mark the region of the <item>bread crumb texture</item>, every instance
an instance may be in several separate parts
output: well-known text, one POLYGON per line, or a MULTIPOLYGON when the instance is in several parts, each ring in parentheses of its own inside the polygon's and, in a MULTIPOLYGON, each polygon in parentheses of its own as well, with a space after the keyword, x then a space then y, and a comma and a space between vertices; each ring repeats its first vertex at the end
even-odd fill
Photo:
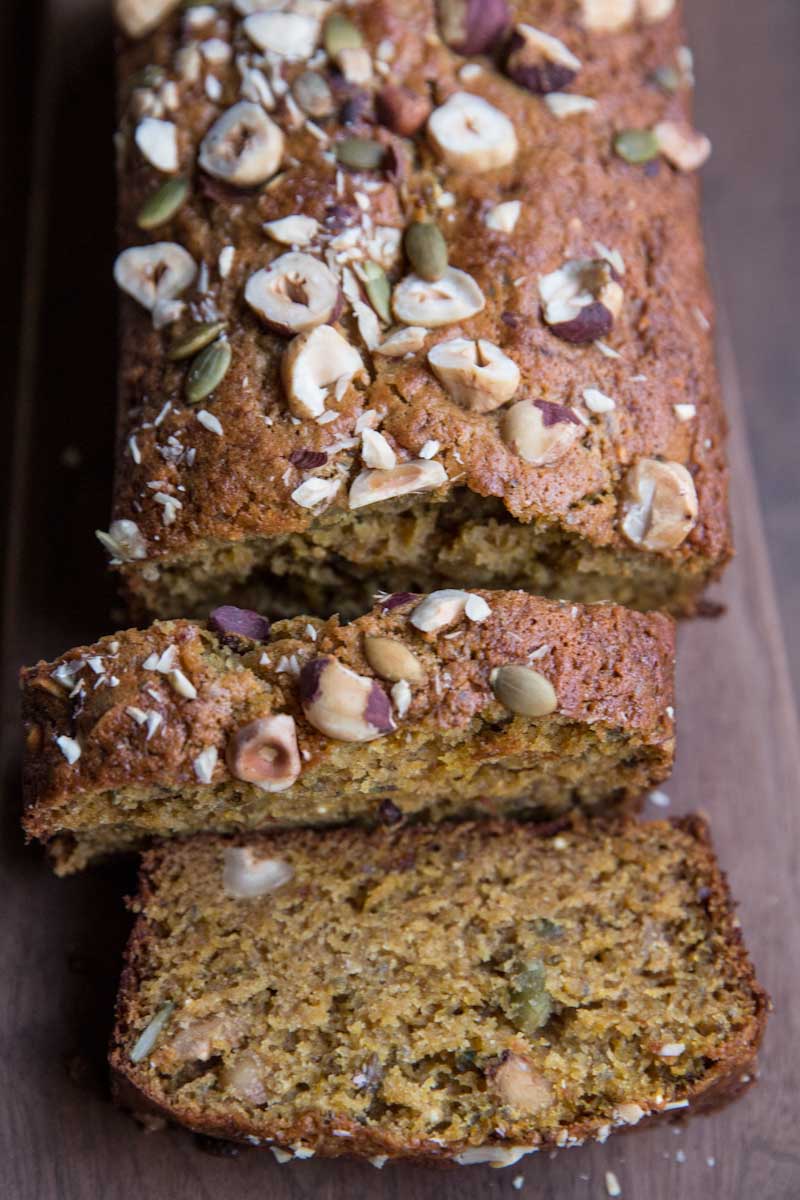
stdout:
POLYGON ((296 832, 242 839, 198 838, 149 852, 144 859, 136 922, 121 988, 111 1057, 124 1103, 160 1112, 197 1130, 298 1153, 377 1155, 509 1164, 527 1150, 571 1144, 662 1113, 711 1106, 740 1091, 761 1034, 768 1001, 754 979, 702 821, 690 818, 676 823, 599 822, 544 838, 531 826, 498 822, 377 831, 296 832))
POLYGON ((358 613, 374 589, 429 591, 444 585, 522 588, 558 597, 688 612, 730 556, 723 418, 713 360, 711 303, 705 278, 695 175, 710 147, 691 127, 692 66, 676 5, 665 4, 652 14, 630 0, 613 30, 603 23, 614 6, 571 0, 491 5, 379 0, 330 14, 161 5, 162 22, 127 22, 119 57, 120 253, 114 273, 122 291, 121 432, 113 523, 100 537, 119 568, 135 612, 160 616, 201 615, 226 599, 283 612, 358 613))
POLYGON ((589 811, 634 800, 669 775, 674 751, 673 691, 674 625, 669 617, 603 605, 584 607, 513 593, 448 590, 424 597, 402 594, 380 598, 371 612, 346 625, 306 617, 277 622, 228 606, 203 624, 180 620, 122 632, 21 673, 26 727, 25 824, 28 834, 51 842, 58 870, 74 870, 95 856, 173 834, 262 828, 269 825, 391 820, 422 814, 438 816, 521 811, 550 820, 577 806, 589 811))

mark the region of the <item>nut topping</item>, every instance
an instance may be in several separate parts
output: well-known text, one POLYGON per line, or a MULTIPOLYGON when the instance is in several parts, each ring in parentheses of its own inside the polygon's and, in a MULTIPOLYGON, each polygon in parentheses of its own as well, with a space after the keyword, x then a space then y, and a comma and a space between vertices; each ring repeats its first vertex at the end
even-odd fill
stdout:
POLYGON ((137 125, 134 136, 136 144, 143 156, 158 170, 170 175, 178 169, 177 129, 174 123, 147 116, 137 125))
POLYGON ((246 18, 243 23, 244 32, 260 50, 276 55, 291 62, 308 60, 313 54, 319 37, 320 28, 318 20, 312 16, 300 13, 264 11, 254 13, 246 18))
POLYGON ((391 682, 397 682, 404 680, 411 684, 422 684, 427 676, 418 658, 401 642, 387 636, 373 635, 364 637, 364 654, 370 666, 381 678, 391 682))
POLYGON ((153 30, 170 11, 178 6, 180 0, 115 0, 114 11, 116 19, 126 34, 133 38, 141 38, 153 30))
POLYGON ((471 93, 457 92, 432 113, 428 121, 428 135, 437 153, 447 166, 455 170, 477 172, 483 172, 503 167, 514 161, 518 150, 517 137, 512 123, 505 114, 480 97, 471 93))
POLYGON ((284 352, 281 363, 281 375, 291 412, 299 418, 316 418, 324 412, 327 388, 344 380, 349 380, 363 368, 363 362, 358 352, 330 325, 322 325, 294 338, 284 352))
POLYGON ((434 328, 466 320, 481 311, 486 303, 481 289, 471 276, 456 268, 449 267, 438 281, 430 282, 412 274, 406 277, 398 283, 393 292, 392 305, 396 318, 404 324, 434 328))
POLYGON ((181 245, 170 242, 159 242, 147 246, 131 247, 119 253, 114 266, 114 277, 117 284, 142 306, 152 312, 158 303, 175 299, 193 282, 197 269, 194 260, 181 245))
POLYGON ((409 353, 416 353, 423 347, 429 331, 425 327, 413 326, 398 329, 391 333, 378 345, 374 348, 374 352, 387 357, 401 357, 409 353))
POLYGON ((586 28, 598 32, 618 32, 632 21, 636 10, 636 0, 581 0, 583 21, 586 28))
POLYGON ((491 673, 490 682, 495 695, 499 702, 510 711, 523 716, 536 717, 547 715, 555 711, 558 706, 557 696, 552 684, 540 673, 527 666, 513 664, 494 669, 491 673))
POLYGON ((229 605, 216 607, 209 615, 208 622, 210 629, 221 635, 246 638, 258 642, 265 642, 269 639, 270 629, 270 621, 258 612, 229 605))
POLYGON ((638 461, 628 472, 623 483, 621 528, 624 535, 635 546, 656 552, 675 549, 684 541, 696 523, 698 512, 698 500, 693 480, 688 470, 679 463, 646 458, 638 461))
POLYGON ((287 883, 295 875, 292 867, 286 862, 276 859, 257 859, 254 850, 249 847, 229 847, 224 850, 223 887, 226 894, 237 899, 245 899, 254 898, 276 890, 287 883))
POLYGON ((267 792, 279 792, 291 787, 301 773, 301 765, 294 720, 289 714, 278 714, 255 720, 239 729, 229 741, 226 752, 226 759, 229 770, 235 778, 252 783, 267 792))
POLYGON ((327 736, 341 741, 356 742, 372 740, 395 729, 391 703, 385 691, 375 680, 357 674, 331 657, 321 657, 312 660, 302 668, 299 679, 299 694, 304 713, 311 725, 327 736))
POLYGON ((455 338, 435 345, 428 353, 428 361, 435 374, 453 399, 467 409, 478 412, 489 412, 510 401, 520 383, 520 371, 514 361, 495 345, 484 339, 455 338))
POLYGON ((147 558, 147 544, 138 526, 134 521, 126 519, 118 519, 113 521, 108 532, 100 530, 95 531, 97 537, 103 546, 112 556, 112 561, 128 562, 147 558))
POLYGON ((537 1113, 548 1107, 553 1101, 552 1087, 545 1077, 536 1071, 528 1059, 517 1054, 509 1053, 499 1067, 495 1070, 492 1081, 494 1088, 499 1094, 502 1103, 527 1114, 537 1113))
POLYGON ((521 212, 521 202, 517 200, 503 202, 494 206, 486 215, 485 223, 488 228, 500 232, 510 234, 514 231, 521 212))
POLYGON ((422 632, 436 632, 452 624, 463 615, 474 621, 483 621, 491 612, 483 598, 466 591, 454 589, 443 589, 429 594, 413 610, 409 617, 410 623, 422 632))
POLYGON ((560 91, 572 82, 582 65, 580 60, 558 39, 530 25, 522 23, 517 25, 511 40, 505 64, 506 72, 515 83, 536 94, 545 94, 560 91))
POLYGON ((525 461, 535 466, 548 466, 559 460, 583 434, 583 425, 577 416, 570 408, 544 400, 522 400, 513 405, 504 416, 502 430, 503 438, 510 449, 525 461))
POLYGON ((471 56, 486 52, 497 42, 510 23, 510 13, 506 0, 436 0, 437 17, 442 38, 449 48, 462 55, 471 56))
POLYGON ((367 469, 361 472, 352 483, 349 493, 348 502, 351 510, 419 491, 437 488, 447 482, 447 475, 443 466, 436 461, 421 459, 403 463, 390 470, 367 469))
POLYGON ((539 287, 544 319, 556 336, 573 343, 582 343, 596 340, 607 335, 621 310, 623 299, 622 288, 615 278, 614 268, 606 259, 577 259, 568 261, 555 271, 539 279, 539 287))
POLYGON ((263 225, 264 229, 273 240, 282 244, 294 246, 305 245, 314 239, 319 229, 319 224, 314 218, 298 214, 267 222, 263 225))
POLYGON ((198 158, 200 167, 214 177, 238 187, 251 187, 263 183, 279 169, 284 149, 284 135, 279 126, 266 114, 261 106, 249 101, 240 101, 225 112, 211 127, 201 142, 198 158))
POLYGON ((325 264, 308 254, 300 252, 290 252, 275 259, 269 267, 261 269, 248 279, 245 289, 245 300, 274 331, 286 336, 312 329, 333 319, 340 303, 339 286, 337 280, 325 264))
POLYGON ((361 457, 365 467, 386 470, 393 470, 397 464, 397 457, 395 451, 382 433, 365 427, 361 434, 361 457))
POLYGON ((684 122, 662 121, 652 129, 660 151, 666 159, 680 170, 688 172, 698 169, 708 160, 712 149, 710 140, 684 122))
POLYGON ((675 0, 639 0, 639 6, 643 19, 648 23, 654 23, 664 19, 675 9, 675 0))
POLYGON ((426 96, 416 93, 401 85, 387 84, 375 97, 376 114, 379 122, 387 128, 403 137, 411 137, 419 131, 429 117, 431 110, 431 103, 426 96))

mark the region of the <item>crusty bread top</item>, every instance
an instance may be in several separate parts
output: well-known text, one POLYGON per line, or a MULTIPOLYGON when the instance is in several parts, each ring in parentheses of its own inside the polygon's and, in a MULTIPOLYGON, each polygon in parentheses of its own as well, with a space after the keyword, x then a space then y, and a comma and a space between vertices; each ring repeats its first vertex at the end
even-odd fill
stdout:
POLYGON ((673 705, 674 623, 659 613, 642 614, 611 605, 578 606, 540 599, 521 592, 475 592, 489 604, 473 621, 462 610, 434 631, 422 632, 410 622, 421 598, 407 598, 393 608, 380 601, 371 612, 349 624, 305 618, 277 622, 266 645, 217 635, 203 625, 183 620, 157 623, 145 630, 130 629, 24 670, 21 677, 28 744, 25 765, 28 832, 39 835, 52 832, 50 810, 68 805, 71 796, 131 786, 197 786, 200 780, 217 784, 231 778, 224 756, 231 733, 253 720, 281 712, 294 717, 303 771, 325 764, 340 745, 309 723, 299 699, 298 672, 310 660, 333 659, 374 684, 393 715, 398 737, 410 729, 446 730, 466 726, 475 715, 509 716, 492 691, 492 670, 510 663, 527 665, 555 689, 557 719, 629 732, 647 746, 662 747, 669 762, 674 734, 673 705), (365 656, 365 637, 382 634, 411 651, 423 674, 403 699, 365 656), (217 753, 207 780, 196 759, 211 747, 217 753))
MULTIPOLYGON (((347 9, 373 59, 373 85, 356 87, 327 70, 350 124, 336 116, 303 124, 303 114, 283 96, 269 113, 287 136, 281 172, 263 187, 248 190, 228 185, 197 167, 198 145, 219 116, 243 97, 240 67, 261 61, 235 9, 224 7, 207 27, 192 26, 192 10, 174 13, 143 40, 125 40, 120 51, 120 234, 125 248, 169 240, 187 249, 201 272, 175 325, 156 331, 147 310, 122 296, 122 419, 114 516, 136 524, 133 571, 195 551, 205 542, 302 531, 321 514, 348 507, 348 489, 360 470, 360 433, 367 413, 402 463, 431 452, 448 479, 432 496, 460 487, 501 500, 516 519, 557 524, 597 545, 623 549, 619 512, 625 472, 641 459, 664 459, 688 467, 699 501, 698 521, 678 548, 659 551, 675 566, 721 563, 729 553, 722 415, 717 392, 694 175, 677 170, 664 156, 633 166, 613 151, 615 132, 689 118, 691 78, 678 11, 650 24, 640 18, 618 33, 587 30, 577 0, 514 4, 513 15, 560 39, 583 64, 565 91, 595 99, 595 110, 558 118, 544 99, 515 84, 488 57, 467 60, 442 44, 431 0, 377 1, 347 9), (270 332, 243 299, 247 279, 291 247, 270 240, 263 223, 298 214, 316 219, 320 231, 307 250, 332 262, 331 239, 353 237, 356 258, 381 258, 378 242, 398 235, 416 215, 435 219, 445 234, 451 265, 468 273, 484 293, 485 308, 469 319, 429 331, 420 350, 395 359, 367 350, 347 297, 335 325, 362 357, 366 375, 327 400, 328 424, 289 413, 279 367, 288 338, 270 332), (522 380, 514 398, 568 405, 585 425, 576 442, 552 465, 532 465, 511 449, 500 428, 508 405, 488 413, 469 411, 452 400, 426 361, 433 344, 458 337, 488 339, 516 362, 522 380), (425 132, 403 139, 372 119, 372 94, 388 80, 441 104, 456 91, 483 97, 512 121, 519 146, 512 164, 487 171, 455 171, 434 154, 425 132), (623 308, 604 344, 573 345, 555 336, 543 319, 537 280, 570 260, 608 255, 623 288, 623 308), (136 130, 151 115, 176 126, 179 171, 191 178, 190 197, 172 220, 147 233, 135 224, 142 205, 165 178, 137 149, 136 130), (184 401, 187 361, 169 362, 167 350, 194 322, 219 317, 226 321, 233 361, 211 397, 193 407, 184 401), (332 151, 343 136, 374 137, 387 148, 387 170, 356 171, 337 166, 332 151), (338 490, 309 509, 291 497, 306 478, 340 482, 338 490), (487 227, 487 217, 498 203, 521 201, 513 233, 487 227), (592 411, 584 398, 588 388, 614 400, 613 411, 592 411), (681 83, 671 92, 653 80, 664 67, 681 83), (301 450, 328 455, 316 468, 301 450), (164 83, 148 86, 155 65, 164 83)), ((385 258, 393 285, 409 273, 401 251, 385 258)), ((276 74, 292 81, 308 64, 284 63, 276 74)), ((338 271, 352 252, 337 245, 338 271)))

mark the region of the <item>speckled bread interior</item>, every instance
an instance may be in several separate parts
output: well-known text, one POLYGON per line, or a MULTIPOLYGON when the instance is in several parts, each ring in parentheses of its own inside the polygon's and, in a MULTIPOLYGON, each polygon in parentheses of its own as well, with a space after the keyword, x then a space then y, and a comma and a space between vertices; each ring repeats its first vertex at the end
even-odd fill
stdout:
POLYGON ((658 20, 637 19, 615 33, 591 29, 578 0, 540 0, 510 5, 511 20, 530 23, 560 41, 580 64, 557 96, 586 97, 591 106, 567 116, 508 77, 501 57, 457 54, 440 39, 433 0, 379 1, 343 9, 358 28, 372 66, 368 82, 355 83, 320 49, 310 62, 332 95, 331 114, 310 116, 296 102, 310 64, 262 55, 235 8, 176 10, 145 37, 120 43, 118 149, 121 247, 169 242, 190 253, 195 280, 154 314, 122 294, 120 429, 111 548, 135 616, 203 616, 216 603, 234 600, 278 614, 362 612, 375 589, 428 591, 446 585, 523 588, 555 597, 690 612, 730 556, 723 415, 717 388, 695 178, 661 153, 634 164, 614 150, 618 133, 689 121, 692 78, 679 9, 658 20), (280 373, 291 338, 268 328, 243 297, 250 279, 292 248, 271 238, 264 224, 299 216, 315 222, 312 240, 296 248, 329 265, 343 292, 332 326, 361 357, 361 373, 328 389, 322 417, 297 416, 280 373), (455 400, 426 358, 432 347, 455 338, 486 339, 512 360, 521 376, 513 401, 555 406, 578 431, 544 462, 525 460, 504 433, 510 404, 479 412, 455 400), (441 228, 451 266, 466 273, 483 293, 483 309, 469 318, 426 329, 407 353, 389 357, 383 344, 408 328, 378 303, 384 318, 371 311, 364 271, 379 268, 390 290, 410 277, 401 237, 420 218, 441 228), (425 126, 405 137, 386 124, 384 88, 400 85, 437 112, 455 92, 482 98, 512 122, 519 145, 512 162, 496 169, 458 169, 437 151, 425 126), (236 103, 257 96, 286 139, 279 172, 259 187, 235 187, 198 166, 198 148, 215 121, 236 103), (622 307, 606 337, 575 345, 555 335, 544 319, 538 280, 571 261, 601 256, 622 286, 622 307), (656 549, 626 537, 622 523, 631 471, 667 462, 686 469, 698 512, 680 543, 656 549), (364 429, 380 433, 396 463, 439 463, 441 481, 433 488, 354 507, 352 485, 372 460, 363 445, 364 429), (192 358, 173 359, 173 351, 204 322, 222 322, 231 363, 215 390, 196 404, 186 400, 192 358), (144 231, 136 222, 165 179, 186 178, 189 194, 175 215, 144 231), (165 174, 143 152, 142 122, 165 122, 175 162, 165 174), (361 171, 336 160, 345 139, 356 137, 384 147, 381 165, 361 171), (517 220, 500 222, 497 209, 519 201, 517 220))
POLYGON ((737 1094, 750 1080, 768 1002, 753 976, 702 821, 691 818, 672 823, 598 822, 542 838, 533 826, 498 822, 376 831, 296 832, 244 839, 197 838, 146 854, 118 1006, 111 1059, 123 1103, 212 1135, 274 1148, 277 1156, 345 1155, 437 1161, 514 1163, 524 1152, 596 1138, 658 1116, 707 1109, 737 1094))
MULTIPOLYGON (((456 611, 433 617, 441 625, 425 632, 416 625, 431 608, 430 599, 401 595, 387 598, 353 623, 299 617, 275 624, 262 643, 187 621, 157 623, 146 630, 126 630, 22 672, 27 748, 25 763, 26 831, 49 844, 58 871, 74 871, 101 854, 138 847, 152 838, 279 825, 398 821, 405 817, 518 812, 550 821, 576 807, 591 812, 632 803, 669 774, 674 754, 674 625, 665 614, 631 612, 611 605, 579 606, 540 599, 524 593, 454 593, 456 611), (303 679, 319 662, 346 668, 373 690, 369 695, 389 715, 382 733, 356 728, 365 741, 345 741, 328 735, 333 727, 303 699, 303 679), (283 715, 297 744, 296 770, 283 790, 269 791, 244 777, 233 752, 242 730, 283 715), (499 698, 496 672, 510 665, 523 666, 535 685, 552 689, 551 711, 535 717, 510 709, 499 698), (375 641, 401 659, 405 682, 375 653, 375 641)), ((341 709, 347 697, 333 692, 330 704, 341 709)))

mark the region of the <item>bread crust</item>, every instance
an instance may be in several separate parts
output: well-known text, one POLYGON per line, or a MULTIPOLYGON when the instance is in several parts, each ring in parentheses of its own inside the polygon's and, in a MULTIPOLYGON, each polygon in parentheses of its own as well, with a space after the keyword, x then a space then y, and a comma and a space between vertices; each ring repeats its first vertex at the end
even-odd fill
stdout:
MULTIPOLYGON (((243 586, 264 571, 299 586, 310 573, 327 612, 340 607, 341 580, 365 574, 397 589, 433 565, 423 537, 410 563, 387 537, 380 552, 359 549, 361 520, 418 520, 401 500, 352 512, 347 489, 360 469, 357 420, 371 410, 400 459, 415 458, 433 441, 449 482, 410 500, 432 516, 449 500, 454 521, 466 502, 496 503, 475 518, 478 526, 495 518, 566 539, 553 554, 586 560, 563 586, 574 588, 601 561, 597 595, 562 590, 556 595, 618 599, 649 608, 655 602, 636 577, 643 570, 663 579, 663 604, 686 612, 731 556, 723 416, 714 364, 711 301, 705 276, 695 176, 674 170, 664 159, 633 167, 612 150, 616 132, 691 119, 690 86, 668 92, 653 83, 654 72, 674 64, 685 39, 679 9, 665 19, 606 36, 583 28, 575 0, 514 4, 514 15, 563 40, 583 65, 569 90, 598 100, 594 112, 561 119, 487 60, 465 83, 463 57, 448 50, 437 35, 433 0, 378 1, 353 12, 370 50, 392 43, 391 81, 442 101, 464 89, 487 100, 512 119, 520 146, 513 165, 484 173, 454 172, 435 160, 423 133, 411 143, 370 120, 371 91, 347 85, 338 99, 358 115, 344 128, 336 117, 320 122, 333 145, 342 133, 381 140, 397 169, 361 174, 341 170, 308 127, 293 128, 285 98, 269 112, 286 134, 285 170, 263 189, 237 190, 196 168, 197 146, 216 117, 241 98, 236 56, 254 51, 237 20, 221 15, 212 29, 193 33, 189 16, 176 12, 142 41, 121 41, 119 52, 119 229, 121 247, 175 240, 205 267, 206 292, 186 291, 189 306, 174 326, 155 331, 149 313, 127 296, 121 298, 120 422, 113 518, 136 522, 146 557, 118 566, 133 610, 167 617, 198 611, 223 576, 228 587, 243 586), (347 302, 335 324, 364 358, 368 380, 345 390, 328 425, 290 414, 280 380, 280 360, 288 340, 266 329, 242 298, 246 280, 288 249, 265 236, 263 223, 300 213, 318 221, 327 238, 359 225, 364 202, 374 227, 399 232, 436 194, 455 198, 447 207, 432 208, 446 235, 451 264, 471 275, 485 293, 485 309, 469 320, 429 331, 421 351, 394 359, 367 351, 347 302), (458 336, 489 339, 516 362, 523 377, 517 395, 572 406, 587 424, 582 438, 553 466, 532 466, 510 450, 500 431, 503 410, 473 413, 452 401, 425 361, 432 344, 458 336), (537 279, 571 258, 595 256, 597 243, 622 256, 625 304, 607 340, 618 358, 556 338, 541 318, 537 279), (685 464, 697 490, 700 516, 686 540, 675 549, 656 552, 628 545, 619 526, 624 473, 642 457, 685 464), (148 235, 135 224, 141 205, 164 178, 141 154, 134 139, 143 106, 161 102, 159 89, 142 89, 141 71, 149 65, 179 90, 180 109, 161 113, 177 127, 179 171, 191 179, 191 195, 174 218, 148 235), (206 314, 224 319, 233 355, 230 370, 206 404, 223 434, 197 423, 197 409, 183 400, 187 364, 166 357, 173 336, 206 314), (211 35, 234 46, 229 60, 205 64, 194 82, 180 77, 180 63, 211 35), (328 507, 304 508, 291 497, 309 477, 341 481, 328 507), (512 234, 487 228, 486 217, 494 205, 520 198, 521 213, 512 234), (600 415, 585 407, 587 387, 614 399, 614 411, 600 415), (327 454, 322 467, 296 465, 298 451, 327 454), (233 265, 220 277, 219 254, 233 246, 233 265), (211 101, 203 80, 216 78, 222 98, 211 101), (630 575, 630 599, 610 589, 630 575), (674 404, 694 405, 692 419, 679 419, 674 404)), ((524 567, 504 567, 501 537, 486 586, 534 586, 524 567)), ((388 268, 393 283, 407 270, 399 260, 388 268)))
MULTIPOLYGON (((126 951, 116 1010, 116 1024, 109 1053, 114 1101, 142 1119, 163 1118, 204 1135, 290 1153, 299 1145, 322 1157, 391 1158, 427 1165, 452 1165, 469 1146, 465 1141, 443 1146, 432 1140, 403 1141, 378 1128, 368 1128, 330 1113, 324 1120, 315 1114, 305 1114, 292 1124, 274 1128, 207 1114, 197 1107, 166 1107, 137 1075, 137 1068, 126 1059, 127 1015, 137 991, 140 969, 146 962, 149 933, 146 915, 148 903, 157 895, 159 870, 192 852, 191 842, 180 848, 166 846, 149 851, 142 857, 138 893, 130 905, 139 914, 126 951), (344 1130, 350 1137, 335 1136, 333 1129, 344 1130)), ((686 1090, 678 1104, 655 1106, 651 1097, 629 1098, 644 1109, 644 1115, 633 1124, 588 1118, 559 1131, 557 1135, 538 1139, 527 1152, 558 1149, 591 1140, 605 1141, 611 1132, 645 1128, 657 1121, 680 1120, 691 1115, 712 1113, 741 1096, 757 1079, 756 1057, 772 1002, 758 981, 744 945, 726 875, 716 862, 707 821, 695 814, 662 822, 687 833, 699 847, 706 877, 704 903, 733 975, 753 996, 753 1017, 746 1029, 723 1046, 704 1078, 686 1090)), ((469 838, 477 827, 484 837, 543 839, 554 836, 552 829, 495 821, 475 825, 441 826, 437 834, 421 828, 365 833, 342 829, 324 835, 344 843, 356 836, 394 843, 399 856, 417 841, 436 836, 469 838)), ((281 834, 229 839, 205 839, 224 844, 247 844, 274 854, 289 843, 308 844, 316 835, 306 831, 293 831, 281 834)), ((623 834, 637 825, 633 818, 599 819, 592 822, 593 835, 623 834)), ((582 817, 571 822, 574 829, 586 827, 582 817)), ((501 1138, 493 1146, 504 1146, 501 1138)))

